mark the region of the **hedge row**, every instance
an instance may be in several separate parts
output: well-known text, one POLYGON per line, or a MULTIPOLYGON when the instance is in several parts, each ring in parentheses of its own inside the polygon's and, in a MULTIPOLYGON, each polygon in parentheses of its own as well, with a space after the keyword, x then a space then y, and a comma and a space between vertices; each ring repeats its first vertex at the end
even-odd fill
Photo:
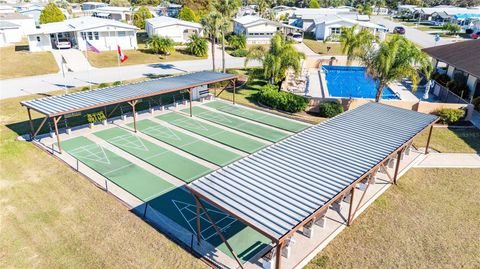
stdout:
POLYGON ((307 108, 308 104, 308 100, 306 98, 290 93, 282 91, 279 91, 277 86, 268 84, 262 87, 262 89, 257 93, 256 97, 259 102, 263 104, 271 107, 275 109, 281 110, 293 113, 303 111, 307 108))

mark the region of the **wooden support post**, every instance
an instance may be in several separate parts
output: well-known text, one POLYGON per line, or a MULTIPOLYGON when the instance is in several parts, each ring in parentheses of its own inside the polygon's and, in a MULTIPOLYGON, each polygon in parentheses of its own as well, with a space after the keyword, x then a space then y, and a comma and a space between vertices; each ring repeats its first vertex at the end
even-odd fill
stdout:
POLYGON ((32 140, 33 139, 34 139, 41 129, 48 119, 48 116, 46 116, 41 123, 38 128, 33 134, 32 140))
POLYGON ((54 124, 55 130, 55 134, 57 138, 57 142, 59 151, 59 153, 62 153, 61 145, 60 140, 58 128, 58 123, 62 116, 58 116, 60 117, 53 117, 54 124))
POLYGON ((120 105, 120 103, 116 105, 113 109, 108 115, 106 114, 107 119, 111 117, 116 110, 120 105))
POLYGON ((128 102, 130 106, 131 104, 132 108, 133 114, 134 124, 134 132, 137 132, 136 121, 136 112, 135 107, 138 101, 139 100, 132 100, 134 101, 128 102))
POLYGON ((193 115, 192 110, 192 89, 189 89, 189 100, 190 104, 189 105, 190 113, 190 117, 194 116, 193 115))
POLYGON ((234 80, 236 79, 232 80, 233 86, 233 104, 235 104, 236 87, 236 80, 234 80))
POLYGON ((430 128, 428 137, 426 146, 425 150, 425 154, 428 154, 428 151, 430 142, 433 129, 433 124, 430 128))
POLYGON ((347 222, 347 226, 350 226, 353 218, 352 212, 353 206, 354 196, 356 185, 357 184, 354 184, 351 190, 351 194, 350 201, 348 217, 347 222))
POLYGON ((388 171, 386 166, 383 164, 381 164, 381 167, 384 169, 385 173, 390 180, 392 184, 394 183, 394 179, 393 178, 388 171))
POLYGON ((29 123, 31 132, 30 135, 30 139, 33 139, 34 129, 31 113, 30 108, 27 108, 27 110, 29 118, 29 123))
POLYGON ((197 219, 196 217, 197 225, 197 244, 200 245, 201 237, 201 229, 200 212, 200 206, 198 201, 196 199, 196 209, 197 219))
MULTIPOLYGON (((360 207, 363 200, 366 194, 368 189, 371 184, 367 184, 367 186, 364 191, 354 211, 352 215, 352 216, 356 216, 355 215, 360 207)), ((352 201, 353 203, 353 200, 352 201)))
POLYGON ((401 159, 401 155, 403 151, 403 149, 401 150, 399 150, 397 154, 397 159, 394 175, 393 179, 393 183, 396 185, 397 184, 397 180, 399 169, 401 159))
POLYGON ((278 242, 277 245, 276 249, 275 264, 275 268, 277 269, 281 269, 281 251, 283 244, 283 242, 278 242))
POLYGON ((199 199, 195 194, 192 194, 194 197, 196 201, 200 206, 204 212, 210 222, 214 228, 216 232, 232 254, 235 259, 239 265, 242 269, 244 268, 243 265, 239 259, 237 255, 233 249, 225 238, 223 234, 216 224, 214 220, 213 220, 205 207, 199 199))

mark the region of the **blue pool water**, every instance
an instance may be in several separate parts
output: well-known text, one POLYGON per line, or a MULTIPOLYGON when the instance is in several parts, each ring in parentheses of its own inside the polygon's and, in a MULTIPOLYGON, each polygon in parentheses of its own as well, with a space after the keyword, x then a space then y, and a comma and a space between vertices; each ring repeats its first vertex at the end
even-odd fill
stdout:
MULTIPOLYGON (((340 66, 329 66, 325 65, 321 67, 325 73, 326 82, 328 89, 329 95, 333 97, 354 98, 375 98, 375 96, 377 85, 376 81, 366 75, 366 67, 340 66)), ((382 95, 382 99, 399 100, 400 98, 388 87, 384 87, 382 95)))

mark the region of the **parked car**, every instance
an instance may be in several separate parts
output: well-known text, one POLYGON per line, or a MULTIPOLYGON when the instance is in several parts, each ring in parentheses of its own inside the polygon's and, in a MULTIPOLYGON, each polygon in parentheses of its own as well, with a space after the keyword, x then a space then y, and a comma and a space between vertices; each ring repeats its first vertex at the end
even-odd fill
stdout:
POLYGON ((59 39, 55 41, 56 48, 59 49, 69 49, 73 46, 71 46, 71 42, 67 39, 59 39))
POLYGON ((405 28, 401 26, 397 26, 393 29, 393 33, 396 34, 404 35, 405 33, 405 28))
POLYGON ((294 33, 288 37, 290 38, 290 39, 298 43, 304 42, 303 41, 303 37, 301 33, 294 33))
POLYGON ((380 26, 384 28, 385 28, 385 32, 388 33, 389 31, 389 30, 386 26, 382 24, 377 24, 380 26))

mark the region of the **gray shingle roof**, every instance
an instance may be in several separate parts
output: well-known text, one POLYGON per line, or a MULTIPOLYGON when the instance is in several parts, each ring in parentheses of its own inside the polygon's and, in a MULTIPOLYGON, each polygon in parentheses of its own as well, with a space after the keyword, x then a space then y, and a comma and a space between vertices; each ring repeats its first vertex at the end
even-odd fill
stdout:
POLYGON ((230 212, 274 238, 278 239, 288 232, 367 172, 438 118, 434 116, 377 103, 369 103, 306 130, 219 170, 189 184, 190 189, 230 212))
POLYGON ((59 96, 55 96, 20 102, 24 106, 29 107, 37 111, 50 116, 63 114, 111 104, 114 104, 155 95, 172 91, 191 88, 196 86, 205 85, 216 82, 235 78, 236 75, 221 73, 205 71, 157 79, 141 82, 122 85, 94 90, 80 92, 59 96))

